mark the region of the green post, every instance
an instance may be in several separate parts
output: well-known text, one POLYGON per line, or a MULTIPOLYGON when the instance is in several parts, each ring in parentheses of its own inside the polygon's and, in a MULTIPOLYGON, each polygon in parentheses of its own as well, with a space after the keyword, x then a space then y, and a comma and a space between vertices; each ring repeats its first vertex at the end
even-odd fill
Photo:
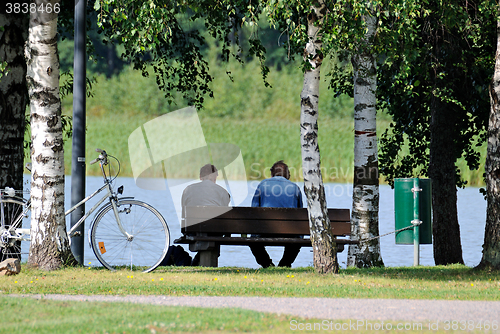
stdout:
POLYGON ((420 205, 419 200, 419 194, 422 189, 419 186, 419 179, 414 177, 413 188, 412 190, 414 199, 413 211, 414 215, 412 223, 414 225, 414 229, 413 233, 414 237, 414 266, 419 266, 419 237, 420 239, 419 232, 420 218, 419 209, 420 205))

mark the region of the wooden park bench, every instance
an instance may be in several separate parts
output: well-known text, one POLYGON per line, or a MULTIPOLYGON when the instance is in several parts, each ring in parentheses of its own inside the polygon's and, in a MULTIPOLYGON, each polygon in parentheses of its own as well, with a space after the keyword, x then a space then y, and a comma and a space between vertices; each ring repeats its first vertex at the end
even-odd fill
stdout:
MULTIPOLYGON (((200 266, 217 267, 220 245, 241 245, 246 246, 257 244, 268 246, 283 246, 292 244, 311 247, 308 213, 306 208, 272 208, 250 207, 186 207, 184 211, 181 226, 182 236, 173 242, 177 244, 189 244, 190 251, 200 252, 200 266), (263 235, 256 238, 250 235, 263 235), (302 239, 296 236, 304 236, 302 239)), ((342 253, 345 244, 354 244, 358 241, 338 237, 346 237, 350 235, 351 230, 349 209, 328 209, 328 213, 331 223, 333 235, 336 237, 337 251, 342 253)))

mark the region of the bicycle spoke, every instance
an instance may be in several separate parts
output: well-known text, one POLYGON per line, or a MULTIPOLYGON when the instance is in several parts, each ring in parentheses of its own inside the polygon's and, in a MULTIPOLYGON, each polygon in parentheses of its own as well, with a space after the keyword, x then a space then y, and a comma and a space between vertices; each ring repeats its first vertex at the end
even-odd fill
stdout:
POLYGON ((15 232, 17 228, 21 228, 24 221, 29 226, 30 215, 24 199, 16 197, 2 197, 0 200, 0 261, 9 258, 17 258, 21 259, 21 240, 15 232))

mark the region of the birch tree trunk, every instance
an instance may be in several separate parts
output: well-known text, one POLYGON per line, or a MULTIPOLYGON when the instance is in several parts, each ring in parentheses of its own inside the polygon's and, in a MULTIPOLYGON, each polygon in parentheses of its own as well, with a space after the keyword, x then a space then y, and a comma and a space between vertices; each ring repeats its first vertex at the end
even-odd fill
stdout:
POLYGON ((478 267, 483 268, 491 268, 500 269, 500 19, 497 23, 497 47, 494 74, 490 88, 490 95, 491 105, 489 121, 488 138, 487 154, 485 166, 487 193, 487 210, 485 234, 482 259, 478 267))
POLYGON ((331 227, 327 212, 327 208, 324 187, 320 167, 320 153, 318 143, 318 109, 320 70, 323 57, 321 53, 321 26, 326 10, 324 1, 318 1, 316 7, 312 7, 308 17, 308 35, 309 39, 304 52, 304 59, 309 62, 311 68, 304 73, 304 82, 301 94, 301 138, 304 190, 307 200, 307 205, 309 216, 311 243, 313 248, 314 267, 318 273, 338 273, 338 266, 336 244, 331 232, 331 227))
MULTIPOLYGON (((27 81, 30 100, 30 106, 32 139, 32 149, 31 153, 32 163, 31 195, 32 203, 31 241, 28 264, 36 266, 44 270, 53 270, 74 261, 66 231, 64 208, 64 162, 61 117, 61 106, 59 94, 59 62, 57 46, 57 12, 37 11, 30 14, 29 35, 26 48, 27 68, 27 81)), ((60 1, 36 0, 36 8, 54 7, 60 1)))
MULTIPOLYGON (((366 21, 367 31, 364 42, 352 59, 354 74, 354 128, 355 132, 354 151, 354 167, 353 200, 351 219, 351 238, 361 240, 379 236, 378 214, 379 208, 379 182, 376 125, 376 65, 375 56, 371 50, 371 40, 376 32, 377 20, 375 16, 369 15, 362 18, 366 21)), ((347 265, 361 267, 383 266, 380 250, 379 238, 363 242, 358 245, 349 245, 347 265)))
MULTIPOLYGON (((26 64, 23 50, 28 31, 28 18, 24 15, 14 15, 0 14, 0 26, 4 28, 0 33, 0 61, 6 65, 5 71, 0 76, 0 188, 10 187, 19 190, 23 190, 24 141, 25 123, 25 113, 27 101, 26 78, 26 64)), ((0 262, 4 260, 7 255, 0 253, 0 262)))

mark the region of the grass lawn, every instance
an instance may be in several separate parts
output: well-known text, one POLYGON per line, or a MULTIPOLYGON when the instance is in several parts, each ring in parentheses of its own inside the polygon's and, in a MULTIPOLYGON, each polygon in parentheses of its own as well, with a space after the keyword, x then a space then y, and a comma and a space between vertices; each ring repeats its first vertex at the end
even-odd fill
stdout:
MULTIPOLYGON (((0 320, 1 329, 9 333, 156 333, 183 332, 243 332, 276 333, 293 332, 297 323, 312 323, 316 320, 269 314, 237 309, 208 309, 116 303, 66 302, 6 297, 10 294, 157 295, 184 296, 255 296, 280 297, 377 298, 439 299, 500 301, 500 272, 476 271, 464 266, 450 266, 394 268, 350 269, 341 270, 340 275, 317 275, 312 268, 273 269, 161 267, 151 273, 130 272, 125 270, 113 272, 97 267, 66 268, 58 271, 46 272, 24 266, 20 275, 0 278, 0 313, 7 316, 0 320)), ((413 332, 426 332, 425 328, 413 332)))
POLYGON ((462 300, 500 300, 500 272, 475 271, 466 266, 454 265, 452 266, 420 267, 397 267, 362 269, 342 269, 338 275, 317 275, 311 267, 287 269, 282 268, 262 269, 233 268, 169 267, 160 267, 153 272, 147 274, 125 270, 112 272, 100 267, 90 267, 68 268, 58 271, 46 272, 24 266, 21 275, 4 277, 0 281, 0 293, 5 294, 64 294, 143 295, 200 296, 255 296, 280 297, 373 298, 435 299, 462 300))

